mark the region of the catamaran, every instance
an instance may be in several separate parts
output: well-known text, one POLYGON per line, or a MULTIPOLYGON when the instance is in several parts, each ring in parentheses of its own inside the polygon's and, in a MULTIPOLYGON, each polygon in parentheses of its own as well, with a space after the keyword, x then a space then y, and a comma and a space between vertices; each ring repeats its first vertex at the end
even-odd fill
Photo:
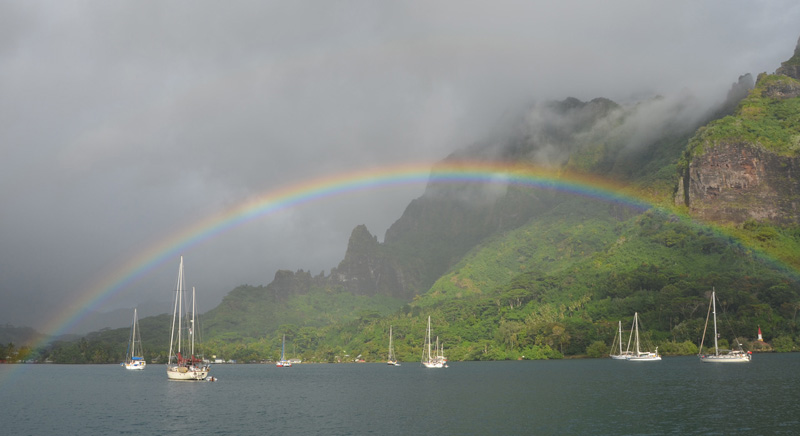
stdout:
POLYGON ((122 365, 129 370, 143 370, 146 365, 143 355, 143 351, 141 342, 140 331, 137 329, 138 323, 137 309, 135 307, 131 332, 125 360, 122 365))
POLYGON ((285 359, 284 355, 285 347, 285 333, 283 336, 280 361, 276 362, 276 367, 291 367, 292 365, 291 361, 285 359))
POLYGON ((618 330, 619 334, 617 339, 616 335, 612 345, 612 352, 618 342, 619 348, 619 354, 609 354, 610 357, 615 360, 626 360, 631 354, 627 351, 623 351, 622 346, 622 336, 621 321, 618 321, 619 325, 618 330))
POLYGON ((436 343, 436 352, 432 355, 431 320, 429 315, 428 321, 421 364, 427 368, 447 368, 447 360, 443 354, 443 349, 440 350, 437 336, 436 343))
MULTIPOLYGON (((635 337, 635 351, 627 355, 626 360, 631 361, 659 361, 662 359, 658 354, 658 347, 655 348, 655 352, 650 352, 648 351, 644 352, 640 350, 640 343, 638 325, 638 312, 635 312, 632 331, 631 335, 635 337)), ((629 339, 628 351, 630 349, 630 337, 629 339)))
POLYGON ((397 360, 394 354, 393 344, 392 339, 392 327, 390 324, 389 340, 389 344, 388 359, 387 364, 393 366, 401 366, 401 365, 397 360))
POLYGON ((183 306, 185 302, 184 292, 185 286, 185 279, 183 269, 183 256, 180 260, 171 334, 169 356, 167 364, 167 375, 169 380, 194 381, 206 380, 211 366, 194 356, 195 338, 195 325, 196 308, 194 287, 192 290, 191 319, 187 310, 184 311, 183 306), (188 351, 188 357, 184 354, 188 351))
POLYGON ((715 299, 715 292, 712 288, 712 293, 709 308, 703 334, 698 354, 701 362, 726 363, 738 363, 749 362, 753 354, 749 351, 745 353, 737 339, 738 350, 722 350, 727 353, 720 354, 720 350, 718 347, 718 340, 715 299), (703 355, 702 352, 705 334, 707 329, 709 317, 713 312, 714 336, 714 348, 715 350, 713 355, 703 355))

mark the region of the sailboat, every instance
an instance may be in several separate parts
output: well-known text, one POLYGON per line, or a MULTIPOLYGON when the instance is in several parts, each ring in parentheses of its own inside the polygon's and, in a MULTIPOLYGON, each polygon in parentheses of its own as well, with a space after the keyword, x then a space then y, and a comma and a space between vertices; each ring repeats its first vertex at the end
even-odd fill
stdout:
POLYGON ((393 344, 392 339, 392 326, 390 325, 389 341, 389 345, 388 358, 387 364, 393 366, 401 366, 401 365, 397 360, 394 354, 393 344))
POLYGON ((196 309, 194 288, 192 289, 191 318, 189 316, 188 310, 184 310, 183 306, 186 299, 184 295, 185 283, 183 268, 183 257, 181 256, 180 261, 170 341, 170 347, 167 365, 167 375, 169 380, 194 381, 205 380, 210 370, 210 366, 194 355, 195 337, 195 323, 196 309))
MULTIPOLYGON (((640 343, 638 327, 638 312, 635 312, 631 336, 635 338, 635 351, 626 356, 626 360, 631 361, 659 361, 662 359, 658 354, 658 347, 656 347, 655 352, 644 352, 640 350, 640 343)), ((630 349, 630 337, 629 339, 628 351, 630 349)))
POLYGON ((423 352, 421 364, 427 368, 443 368, 447 367, 446 363, 446 359, 443 355, 443 350, 439 350, 438 340, 437 336, 435 353, 432 355, 431 320, 429 315, 423 352))
POLYGON ((125 359, 122 365, 129 370, 144 370, 146 363, 143 356, 143 352, 140 335, 140 331, 137 329, 138 323, 137 309, 135 307, 131 333, 125 359))
POLYGON ((709 309, 709 313, 706 320, 704 331, 699 350, 699 357, 702 362, 727 363, 738 363, 749 362, 752 357, 752 353, 748 351, 747 353, 744 352, 741 345, 737 339, 738 350, 729 350, 721 355, 718 346, 717 322, 716 317, 715 292, 713 289, 709 309), (713 355, 703 355, 702 351, 705 335, 707 329, 709 317, 713 312, 714 334, 714 348, 715 350, 713 355))
POLYGON ((622 334, 621 321, 618 321, 619 325, 618 330, 619 334, 617 339, 616 335, 614 341, 612 344, 612 351, 618 342, 619 348, 619 354, 612 354, 608 355, 615 360, 626 360, 631 354, 627 351, 623 351, 622 346, 622 334))
POLYGON ((291 367, 292 365, 291 361, 286 360, 284 356, 285 346, 285 333, 283 336, 281 355, 280 360, 276 363, 276 367, 291 367))
POLYGON ((439 338, 437 335, 436 339, 436 343, 437 355, 436 357, 437 361, 441 362, 443 366, 443 367, 447 368, 448 367, 447 363, 447 359, 444 355, 444 343, 439 344, 439 338))

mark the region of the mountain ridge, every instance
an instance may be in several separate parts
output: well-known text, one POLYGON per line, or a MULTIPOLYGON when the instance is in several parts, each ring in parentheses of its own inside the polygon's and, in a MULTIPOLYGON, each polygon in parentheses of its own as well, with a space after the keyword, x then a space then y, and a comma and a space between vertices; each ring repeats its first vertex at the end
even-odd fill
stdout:
MULTIPOLYGON (((659 97, 625 106, 600 97, 586 102, 573 98, 530 105, 506 132, 452 153, 444 161, 450 164, 469 159, 541 165, 557 171, 595 175, 625 183, 631 193, 655 205, 645 212, 616 204, 512 185, 490 190, 479 184, 428 184, 422 197, 412 200, 381 242, 362 224, 354 228, 343 260, 328 275, 282 269, 268 286, 239 286, 205 316, 205 327, 212 332, 210 349, 249 361, 274 352, 279 334, 287 334, 307 360, 338 361, 342 350, 357 350, 370 360, 380 359, 388 326, 394 324, 396 350, 401 359, 413 359, 424 315, 432 315, 455 360, 547 358, 596 353, 615 332, 615 321, 637 311, 649 321, 649 332, 666 353, 691 354, 701 329, 701 312, 714 286, 724 295, 723 307, 738 315, 737 329, 747 333, 760 324, 767 338, 794 347, 800 298, 797 274, 762 260, 753 246, 796 268, 800 266, 800 231, 797 218, 797 151, 793 147, 800 110, 796 79, 777 74, 739 77, 723 100, 708 111, 689 96, 659 97)), ((793 74, 791 59, 777 70, 793 74)))

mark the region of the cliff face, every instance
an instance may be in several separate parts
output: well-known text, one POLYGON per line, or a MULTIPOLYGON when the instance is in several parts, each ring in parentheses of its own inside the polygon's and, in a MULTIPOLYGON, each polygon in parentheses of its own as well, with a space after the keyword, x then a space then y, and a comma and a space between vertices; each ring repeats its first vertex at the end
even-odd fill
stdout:
POLYGON ((739 106, 735 114, 713 122, 699 130, 690 141, 675 198, 676 203, 688 206, 692 214, 707 220, 740 224, 749 219, 783 225, 800 223, 798 212, 800 205, 800 124, 800 53, 800 40, 794 56, 777 70, 775 75, 760 74, 755 87, 739 106))
POLYGON ((721 222, 741 223, 749 219, 784 224, 799 223, 798 210, 800 199, 800 158, 782 157, 744 141, 724 141, 706 149, 704 153, 693 158, 680 182, 677 201, 687 205, 693 214, 706 220, 721 222))
POLYGON ((331 285, 342 287, 346 290, 356 295, 386 295, 398 298, 410 298, 403 283, 401 271, 384 251, 377 238, 370 233, 365 225, 359 225, 352 231, 345 257, 336 268, 332 270, 329 279, 331 285))
POLYGON ((325 279, 323 275, 312 277, 311 273, 301 270, 294 272, 287 270, 278 270, 275 275, 274 280, 266 287, 269 293, 279 300, 287 300, 293 296, 306 294, 310 288, 323 286, 325 279))

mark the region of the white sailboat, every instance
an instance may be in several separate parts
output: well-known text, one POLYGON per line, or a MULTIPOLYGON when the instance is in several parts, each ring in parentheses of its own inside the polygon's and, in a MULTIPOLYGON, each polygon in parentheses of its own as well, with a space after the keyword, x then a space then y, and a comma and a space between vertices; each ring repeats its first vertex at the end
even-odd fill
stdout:
MULTIPOLYGON (((631 335, 635 337, 635 350, 626 356, 626 360, 631 361, 659 361, 662 359, 658 354, 658 347, 656 347, 655 352, 643 351, 640 350, 640 343, 638 327, 638 312, 635 312, 632 331, 631 335)), ((630 337, 629 339, 628 351, 630 349, 630 337)))
POLYGON ((740 363, 749 362, 752 357, 752 353, 743 351, 741 345, 737 340, 738 350, 727 350, 727 352, 720 354, 717 337, 718 338, 716 318, 715 291, 712 289, 711 301, 709 307, 709 313, 707 317, 699 350, 699 357, 702 362, 725 363, 740 363), (714 336, 714 355, 703 355, 702 351, 705 335, 707 328, 709 317, 713 312, 714 336))
POLYGON ((443 355, 443 350, 439 350, 438 340, 438 336, 434 355, 432 352, 431 321, 431 320, 429 315, 423 352, 421 364, 427 368, 447 368, 447 360, 443 355))
POLYGON ((441 362, 443 366, 443 367, 447 368, 448 367, 447 363, 447 359, 444 355, 444 343, 439 344, 439 338, 437 335, 436 339, 436 343, 437 355, 436 357, 437 361, 441 362))
POLYGON ((622 346, 622 336, 621 321, 619 321, 619 326, 618 328, 619 334, 617 339, 616 335, 612 345, 612 353, 617 343, 619 346, 619 354, 609 354, 610 357, 615 360, 626 360, 631 354, 627 351, 623 351, 622 346))
POLYGON ((291 367, 292 365, 291 361, 285 359, 284 353, 285 349, 285 333, 283 336, 282 346, 281 353, 280 361, 276 362, 276 367, 291 367))
POLYGON ((401 365, 397 360, 394 354, 393 344, 392 339, 392 327, 390 324, 389 340, 389 344, 388 359, 387 364, 393 366, 401 366, 401 365))
POLYGON ((137 329, 138 323, 137 309, 135 308, 128 348, 126 352, 125 360, 122 365, 129 370, 143 370, 146 365, 143 355, 143 351, 141 342, 140 331, 137 329))
POLYGON ((195 289, 192 290, 191 313, 190 319, 188 310, 184 311, 183 307, 185 300, 184 294, 185 284, 183 269, 183 257, 181 256, 180 261, 171 333, 169 357, 167 364, 167 375, 169 380, 194 381, 205 380, 210 370, 210 366, 194 355, 195 337, 195 318, 196 314, 195 295, 195 289))

